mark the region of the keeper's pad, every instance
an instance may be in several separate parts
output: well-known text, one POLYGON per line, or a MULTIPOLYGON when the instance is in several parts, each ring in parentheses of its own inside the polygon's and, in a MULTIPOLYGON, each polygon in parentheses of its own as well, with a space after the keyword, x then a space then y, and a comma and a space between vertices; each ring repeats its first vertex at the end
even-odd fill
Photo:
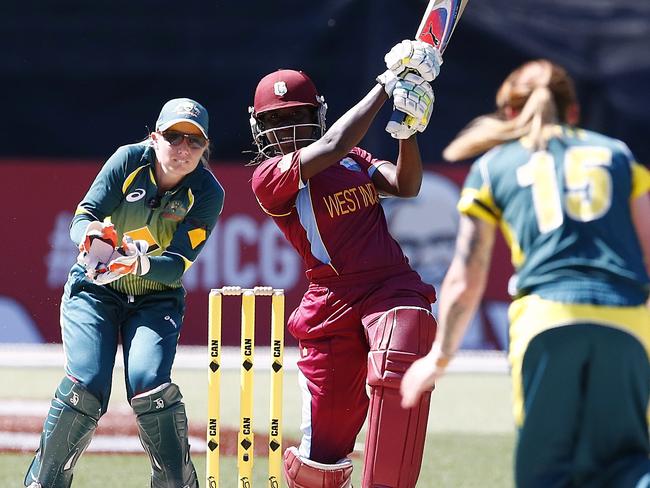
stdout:
POLYGON ((402 377, 410 365, 429 351, 435 337, 437 325, 430 311, 419 307, 398 307, 385 312, 375 324, 368 327, 368 335, 371 348, 368 358, 368 384, 370 388, 370 406, 364 455, 363 486, 372 487, 412 488, 416 486, 422 459, 429 410, 430 392, 423 395, 415 407, 405 410, 401 407, 400 385, 402 377))
POLYGON ((295 447, 289 447, 284 454, 284 472, 286 481, 289 488, 351 488, 351 478, 353 467, 351 460, 347 458, 342 459, 335 464, 325 464, 316 462, 300 456, 298 449, 295 447))
POLYGON ((89 444, 91 440, 101 414, 101 402, 82 386, 65 376, 57 389, 44 424, 43 432, 41 436, 39 447, 24 479, 24 486, 40 485, 46 488, 70 488, 73 476, 73 469, 77 461, 89 444))
POLYGON ((152 469, 151 488, 199 488, 196 473, 190 457, 190 447, 188 441, 188 424, 185 409, 178 386, 172 383, 167 383, 151 391, 135 396, 131 402, 132 407, 136 414, 140 440, 151 461, 152 469))

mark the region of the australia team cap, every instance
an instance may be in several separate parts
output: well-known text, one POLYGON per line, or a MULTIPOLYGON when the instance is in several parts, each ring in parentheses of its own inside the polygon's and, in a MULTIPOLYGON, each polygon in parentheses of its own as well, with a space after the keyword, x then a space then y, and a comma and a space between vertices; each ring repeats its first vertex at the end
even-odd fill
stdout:
POLYGON ((180 122, 188 122, 196 126, 201 132, 206 139, 208 139, 209 116, 206 108, 199 103, 189 98, 178 98, 167 101, 162 108, 156 123, 156 131, 163 131, 180 122))

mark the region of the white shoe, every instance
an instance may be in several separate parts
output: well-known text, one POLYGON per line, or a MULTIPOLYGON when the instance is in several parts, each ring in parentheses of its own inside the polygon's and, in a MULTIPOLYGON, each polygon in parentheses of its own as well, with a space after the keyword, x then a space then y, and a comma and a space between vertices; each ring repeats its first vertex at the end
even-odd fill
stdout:
POLYGON ((27 488, 42 488, 42 485, 38 482, 35 481, 31 483, 27 488))

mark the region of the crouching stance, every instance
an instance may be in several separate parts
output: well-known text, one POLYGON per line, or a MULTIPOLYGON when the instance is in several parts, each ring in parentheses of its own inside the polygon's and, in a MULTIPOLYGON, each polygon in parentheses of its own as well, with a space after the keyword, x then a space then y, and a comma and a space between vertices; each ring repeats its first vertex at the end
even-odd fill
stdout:
POLYGON ((127 397, 136 415, 140 439, 150 458, 152 467, 151 488, 199 488, 190 456, 187 418, 179 389, 171 380, 171 372, 185 312, 185 292, 181 283, 182 276, 197 257, 214 226, 223 204, 223 189, 208 168, 208 115, 204 107, 190 99, 174 99, 165 104, 156 123, 156 129, 146 141, 119 148, 105 164, 77 209, 70 230, 72 240, 79 246, 80 254, 68 277, 61 304, 61 326, 65 357, 65 375, 56 392, 46 419, 38 450, 23 483, 32 488, 69 488, 72 483, 74 465, 90 443, 100 418, 106 411, 110 396, 114 364, 119 341, 123 349, 127 397))
POLYGON ((364 458, 363 487, 414 488, 419 475, 429 407, 429 394, 407 411, 400 407, 399 387, 403 373, 416 360, 426 354, 434 339, 437 326, 429 310, 436 293, 411 267, 395 240, 390 236, 378 194, 405 197, 417 195, 422 177, 422 165, 415 135, 425 129, 431 113, 433 93, 428 82, 438 73, 440 61, 438 53, 422 43, 411 43, 419 63, 401 77, 390 69, 378 78, 379 83, 325 133, 326 104, 309 77, 301 71, 279 70, 260 80, 250 112, 253 135, 259 151, 252 180, 253 190, 263 210, 272 218, 306 263, 309 286, 299 306, 291 315, 287 328, 300 343, 299 377, 303 398, 301 446, 288 449, 284 457, 285 477, 290 488, 349 488, 353 466, 348 458, 367 415, 370 419, 364 458), (396 109, 408 113, 410 122, 386 127, 399 143, 397 164, 377 158, 356 146, 365 135, 378 111, 391 96, 396 109))

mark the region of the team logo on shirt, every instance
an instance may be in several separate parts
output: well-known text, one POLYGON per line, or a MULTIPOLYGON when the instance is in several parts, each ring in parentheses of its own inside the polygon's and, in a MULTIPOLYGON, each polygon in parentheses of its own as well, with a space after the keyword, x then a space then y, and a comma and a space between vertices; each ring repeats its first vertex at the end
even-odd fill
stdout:
POLYGON ((274 93, 276 96, 280 96, 280 97, 286 94, 288 90, 285 82, 283 81, 279 81, 274 84, 274 93))
POLYGON ((125 198, 127 202, 135 202, 142 199, 145 195, 147 191, 141 188, 138 188, 133 191, 128 194, 127 194, 125 198))
POLYGON ((357 172, 361 172, 361 167, 354 159, 347 157, 340 161, 340 165, 344 166, 347 169, 357 172))
POLYGON ((177 222, 181 221, 186 216, 187 210, 180 201, 170 201, 163 210, 161 214, 162 218, 170 220, 177 222))

